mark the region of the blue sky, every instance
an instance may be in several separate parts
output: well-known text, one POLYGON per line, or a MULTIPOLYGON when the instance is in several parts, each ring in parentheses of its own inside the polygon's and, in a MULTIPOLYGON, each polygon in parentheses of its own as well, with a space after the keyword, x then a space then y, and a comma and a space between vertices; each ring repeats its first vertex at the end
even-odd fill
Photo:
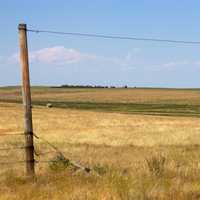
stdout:
MULTIPOLYGON (((200 81, 199 77, 200 69, 200 45, 189 45, 117 40, 90 38, 81 38, 70 36, 61 36, 46 34, 42 34, 28 33, 28 39, 30 63, 31 81, 33 85, 85 84, 118 85, 125 85, 141 87, 200 87, 200 81)), ((90 33, 127 36, 168 39, 200 41, 200 28, 199 24, 200 20, 200 1, 196 0, 181 0, 177 1, 171 0, 164 1, 154 0, 129 0, 125 1, 117 0, 95 0, 91 1, 75 0, 67 1, 61 0, 57 1, 37 0, 31 1, 19 0, 9 0, 5 1, 1 1, 0 12, 0 24, 1 28, 0 47, 0 85, 20 85, 20 67, 18 61, 18 33, 17 29, 18 23, 22 22, 27 23, 28 27, 32 29, 45 29, 58 31, 90 33)))

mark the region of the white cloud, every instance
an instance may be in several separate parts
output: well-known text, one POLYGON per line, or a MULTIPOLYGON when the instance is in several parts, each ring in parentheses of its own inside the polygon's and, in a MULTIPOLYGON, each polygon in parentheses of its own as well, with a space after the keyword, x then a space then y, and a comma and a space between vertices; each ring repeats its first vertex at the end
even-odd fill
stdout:
MULTIPOLYGON (((66 48, 62 46, 55 46, 53 47, 40 49, 40 50, 33 51, 29 52, 29 61, 32 62, 36 62, 50 64, 59 65, 63 65, 67 64, 76 63, 87 60, 92 60, 96 59, 96 56, 92 54, 83 53, 79 51, 80 50, 66 48)), ((19 62, 19 54, 13 54, 9 59, 10 62, 19 62)))
POLYGON ((1 55, 0 57, 0 63, 4 62, 3 61, 3 57, 1 55))
POLYGON ((193 63, 197 66, 200 66, 200 61, 196 61, 193 63))
MULTIPOLYGON (((55 46, 51 47, 45 48, 29 52, 29 59, 30 63, 40 63, 52 65, 65 65, 74 63, 78 63, 86 61, 91 61, 99 64, 103 67, 107 67, 109 63, 120 68, 117 68, 124 71, 131 71, 137 68, 154 71, 173 70, 183 67, 188 66, 200 66, 200 61, 179 60, 175 61, 171 61, 164 63, 160 63, 155 64, 146 62, 145 59, 138 58, 138 56, 141 52, 141 48, 134 48, 127 53, 127 54, 123 56, 113 57, 98 55, 91 53, 84 53, 79 50, 71 48, 66 48, 63 46, 55 46)), ((16 53, 4 60, 11 64, 19 62, 19 55, 20 54, 16 53)), ((0 56, 0 62, 2 62, 3 58, 0 56)))
MULTIPOLYGON (((132 49, 131 51, 127 53, 127 55, 119 57, 110 57, 80 52, 79 50, 70 48, 66 48, 63 46, 55 46, 53 47, 45 48, 29 52, 29 62, 32 63, 40 63, 56 65, 64 65, 74 63, 78 63, 84 61, 94 61, 98 63, 110 63, 115 65, 118 66, 129 69, 131 65, 131 69, 133 68, 132 65, 136 64, 135 63, 135 55, 139 53, 141 49, 137 48, 132 49)), ((19 61, 19 55, 20 54, 16 53, 7 58, 7 62, 11 64, 18 63, 19 61)))
POLYGON ((10 56, 6 58, 4 59, 6 59, 8 64, 14 64, 19 62, 19 55, 20 54, 16 53, 14 54, 13 54, 10 56))
POLYGON ((130 70, 134 69, 136 64, 138 64, 139 59, 138 61, 137 56, 141 51, 141 49, 139 48, 133 48, 132 50, 128 52, 125 56, 110 58, 106 58, 106 60, 112 62, 114 64, 121 66, 123 71, 130 70))
POLYGON ((162 65, 164 68, 172 68, 177 66, 181 66, 190 64, 190 62, 186 61, 173 61, 166 63, 162 65))
POLYGON ((193 66, 195 62, 194 61, 190 61, 185 60, 181 61, 170 61, 165 63, 157 64, 159 63, 152 65, 154 64, 150 64, 148 67, 149 70, 154 71, 171 71, 179 69, 180 70, 182 68, 189 66, 193 66))

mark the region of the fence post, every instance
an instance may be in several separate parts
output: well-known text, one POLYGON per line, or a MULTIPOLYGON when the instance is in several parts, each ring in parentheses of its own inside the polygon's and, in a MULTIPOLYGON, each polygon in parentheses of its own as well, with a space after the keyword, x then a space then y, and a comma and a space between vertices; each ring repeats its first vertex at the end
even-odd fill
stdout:
POLYGON ((19 35, 20 56, 20 60, 22 75, 22 92, 24 111, 24 124, 25 144, 26 148, 25 146, 26 171, 27 175, 32 177, 35 175, 34 156, 33 132, 32 117, 31 95, 30 87, 29 68, 28 54, 27 35, 27 31, 26 24, 20 24, 18 25, 19 35))

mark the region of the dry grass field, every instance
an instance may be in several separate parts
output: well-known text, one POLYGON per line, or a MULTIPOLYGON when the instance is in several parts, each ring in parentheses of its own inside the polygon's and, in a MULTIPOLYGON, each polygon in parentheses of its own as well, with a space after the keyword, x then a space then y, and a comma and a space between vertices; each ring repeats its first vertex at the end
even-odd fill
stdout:
MULTIPOLYGON (((43 141, 35 138, 35 145, 36 151, 41 156, 36 156, 36 160, 40 161, 36 166, 37 179, 31 182, 24 175, 24 163, 1 165, 0 199, 57 199, 78 199, 149 200, 195 200, 200 199, 200 119, 197 112, 200 98, 200 90, 140 89, 67 89, 33 88, 33 99, 36 103, 33 108, 34 133, 58 147, 66 157, 92 169, 90 174, 80 171, 75 171, 70 165, 64 169, 59 166, 52 168, 51 163, 43 162, 55 159, 56 154, 50 146, 43 141), (52 108, 47 108, 39 104, 38 101, 67 102, 76 102, 111 103, 121 103, 126 105, 130 103, 154 105, 167 105, 194 106, 196 110, 194 116, 173 116, 172 111, 168 112, 169 116, 161 116, 159 111, 154 115, 142 115, 139 109, 138 114, 131 112, 122 112, 122 110, 108 110, 84 107, 69 107, 56 106, 52 108)), ((20 98, 20 92, 18 88, 0 88, 0 135, 7 134, 23 133, 23 106, 17 103, 20 98)), ((16 161, 24 160, 24 150, 11 150, 7 151, 0 151, 1 162, 16 161)), ((24 137, 20 136, 2 136, 0 142, 1 148, 23 146, 24 137)), ((186 114, 192 110, 183 110, 186 114)), ((178 107, 173 107, 175 112, 178 107)))
MULTIPOLYGON (((128 89, 120 88, 108 89, 104 88, 100 89, 90 88, 61 88, 39 87, 32 87, 32 96, 33 100, 38 101, 44 100, 46 101, 53 100, 57 101, 80 102, 94 102, 117 103, 146 103, 159 104, 163 103, 168 104, 180 104, 199 105, 200 95, 200 89, 170 89, 138 88, 126 88, 128 89)), ((5 87, 0 89, 0 95, 1 93, 0 99, 8 99, 12 100, 21 99, 21 89, 18 87, 5 87)))

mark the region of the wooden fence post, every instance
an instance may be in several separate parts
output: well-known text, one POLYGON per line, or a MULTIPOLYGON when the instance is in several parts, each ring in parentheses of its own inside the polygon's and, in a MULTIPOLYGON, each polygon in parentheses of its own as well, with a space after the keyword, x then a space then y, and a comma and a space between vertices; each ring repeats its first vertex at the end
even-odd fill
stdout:
POLYGON ((35 165, 34 154, 33 133, 32 116, 31 95, 30 87, 29 68, 28 54, 27 35, 27 31, 26 24, 19 24, 18 28, 19 32, 19 36, 20 54, 20 61, 22 73, 22 91, 24 110, 24 124, 25 144, 26 168, 26 172, 28 176, 34 176, 35 174, 35 168, 34 163, 35 165))

